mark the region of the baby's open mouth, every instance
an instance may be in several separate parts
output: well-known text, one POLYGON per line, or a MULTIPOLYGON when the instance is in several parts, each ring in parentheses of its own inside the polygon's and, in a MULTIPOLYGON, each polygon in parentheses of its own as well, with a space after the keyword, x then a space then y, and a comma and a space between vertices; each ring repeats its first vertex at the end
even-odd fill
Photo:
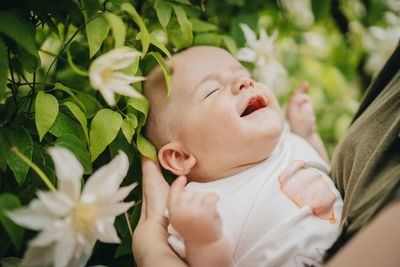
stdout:
POLYGON ((243 117, 249 115, 258 110, 266 107, 267 105, 266 101, 263 97, 259 96, 254 96, 256 97, 252 97, 247 104, 246 108, 245 109, 240 116, 243 117))

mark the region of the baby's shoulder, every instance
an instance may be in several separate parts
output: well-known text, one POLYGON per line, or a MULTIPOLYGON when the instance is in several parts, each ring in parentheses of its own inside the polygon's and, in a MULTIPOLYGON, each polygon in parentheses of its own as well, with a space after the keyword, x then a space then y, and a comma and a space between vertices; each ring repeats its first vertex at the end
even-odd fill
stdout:
POLYGON ((328 173, 330 170, 330 166, 322 159, 318 153, 306 140, 299 136, 290 132, 284 134, 282 142, 283 144, 283 149, 288 150, 289 158, 289 162, 292 162, 298 160, 302 161, 313 167, 322 171, 323 172, 328 173))

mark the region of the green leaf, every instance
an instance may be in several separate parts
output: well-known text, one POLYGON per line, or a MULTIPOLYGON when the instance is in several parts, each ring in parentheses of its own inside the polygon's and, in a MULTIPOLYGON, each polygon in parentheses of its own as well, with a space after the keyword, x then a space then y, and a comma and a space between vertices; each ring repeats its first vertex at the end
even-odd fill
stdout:
MULTIPOLYGON (((6 255, 6 253, 10 247, 11 245, 11 241, 6 232, 1 226, 0 228, 0 240, 2 240, 2 242, 0 242, 0 257, 4 257, 6 255)), ((4 258, 1 261, 0 259, 0 264, 2 264, 4 258)), ((7 267, 9 266, 5 266, 1 265, 3 267, 7 267)), ((16 265, 12 266, 14 267, 16 265)))
POLYGON ((60 34, 59 29, 58 29, 56 24, 52 21, 51 16, 49 14, 45 14, 41 13, 43 14, 37 14, 40 19, 45 23, 46 23, 50 30, 53 32, 60 38, 60 34))
POLYGON ((8 73, 8 62, 7 49, 3 42, 1 38, 0 39, 0 103, 6 89, 8 73))
POLYGON ((231 54, 235 55, 237 53, 238 49, 235 42, 233 38, 227 35, 223 35, 222 38, 223 42, 225 46, 229 51, 231 54))
POLYGON ((172 58, 172 57, 170 53, 166 47, 156 39, 152 36, 150 36, 150 42, 155 46, 161 50, 165 55, 167 55, 168 58, 172 58))
POLYGON ((160 65, 166 82, 167 88, 167 96, 170 96, 171 92, 171 86, 172 88, 171 81, 171 74, 169 70, 169 68, 164 59, 158 52, 151 52, 147 55, 150 55, 154 57, 160 65))
POLYGON ((192 24, 188 19, 186 13, 182 7, 181 6, 173 5, 173 8, 177 17, 178 22, 181 28, 182 33, 184 38, 186 42, 185 44, 186 46, 190 46, 192 43, 193 39, 192 24))
MULTIPOLYGON (((125 233, 126 232, 121 233, 123 231, 119 230, 119 233, 120 231, 122 237, 122 241, 120 245, 117 249, 115 253, 116 258, 132 253, 132 243, 130 235, 125 233)), ((139 218, 140 217, 141 205, 135 204, 135 205, 131 214, 129 217, 130 224, 131 224, 133 230, 136 226, 139 218)))
POLYGON ((138 121, 135 115, 133 114, 128 114, 126 118, 124 118, 122 125, 122 131, 125 137, 129 144, 131 143, 133 135, 134 135, 136 127, 138 126, 138 121))
POLYGON ((90 156, 88 149, 87 151, 87 146, 86 142, 77 137, 73 135, 65 134, 66 135, 62 135, 56 140, 55 144, 59 145, 68 149, 74 153, 74 154, 84 167, 84 174, 88 174, 92 173, 92 168, 90 156))
MULTIPOLYGON (((17 128, 9 128, 4 131, 10 143, 11 146, 16 146, 22 154, 24 154, 28 159, 32 160, 33 146, 33 142, 31 136, 24 127, 20 126, 17 128)), ((23 184, 26 178, 26 176, 30 168, 27 164, 16 155, 11 152, 7 158, 7 163, 14 175, 19 185, 23 184)))
POLYGON ((62 112, 59 112, 59 113, 53 125, 50 129, 49 132, 53 134, 54 136, 59 137, 66 134, 70 134, 78 137, 83 139, 81 140, 85 140, 85 135, 80 124, 73 119, 69 117, 69 116, 62 112))
POLYGON ((37 49, 35 41, 35 30, 33 24, 28 20, 24 18, 26 17, 20 16, 17 12, 11 11, 0 11, 0 33, 4 33, 7 36, 12 39, 20 46, 24 48, 27 52, 33 56, 39 61, 38 49, 37 49))
POLYGON ((7 148, 8 148, 7 141, 6 141, 4 133, 0 131, 0 169, 4 172, 6 171, 7 163, 7 156, 9 152, 7 148))
POLYGON ((144 115, 146 121, 148 113, 150 105, 147 99, 145 98, 130 98, 128 101, 128 105, 139 111, 144 115))
POLYGON ((175 26, 167 29, 168 35, 170 38, 176 50, 180 50, 187 47, 187 42, 183 36, 181 32, 180 28, 176 28, 175 26))
POLYGON ((108 21, 105 17, 103 13, 99 15, 89 21, 86 25, 86 33, 88 41, 90 56, 90 58, 92 58, 100 48, 103 42, 107 36, 109 32, 111 27, 108 21))
POLYGON ((218 29, 219 28, 215 25, 201 20, 195 18, 191 18, 190 21, 192 23, 192 27, 194 32, 200 32, 217 31, 218 29))
POLYGON ((106 12, 105 15, 106 18, 111 27, 111 28, 115 43, 115 48, 124 46, 125 42, 126 31, 126 27, 121 18, 121 17, 109 12, 106 12))
POLYGON ((127 12, 139 27, 140 31, 137 35, 136 38, 137 40, 141 40, 142 46, 142 52, 144 56, 146 54, 150 44, 151 36, 143 20, 137 12, 135 8, 129 3, 125 3, 121 5, 121 9, 127 12))
POLYGON ((85 114, 75 103, 68 101, 64 103, 63 103, 71 112, 79 122, 81 125, 87 141, 89 143, 88 129, 87 126, 87 119, 85 114))
POLYGON ((16 58, 21 64, 24 70, 25 70, 30 73, 33 73, 35 70, 40 64, 39 65, 39 60, 33 56, 24 49, 19 46, 17 46, 15 51, 16 53, 16 58))
POLYGON ((138 134, 137 137, 137 145, 138 149, 141 154, 155 162, 157 161, 157 152, 155 146, 151 143, 143 136, 140 134, 138 134))
POLYGON ((21 204, 19 200, 15 195, 9 193, 5 193, 1 195, 0 196, 0 221, 17 250, 19 250, 21 246, 24 233, 24 229, 15 224, 8 218, 6 214, 5 214, 7 210, 12 210, 21 207, 21 204))
POLYGON ((60 83, 55 83, 54 87, 56 90, 60 90, 66 93, 71 96, 84 112, 85 113, 87 113, 86 106, 82 102, 74 93, 74 89, 71 88, 64 85, 60 83))
POLYGON ((201 34, 197 34, 195 38, 194 43, 196 45, 205 45, 220 46, 222 41, 222 37, 218 34, 212 33, 203 33, 201 34))
POLYGON ((169 22, 171 16, 172 10, 172 9, 171 5, 163 0, 156 0, 154 4, 154 7, 156 11, 157 15, 158 18, 163 28, 166 28, 169 22))
MULTIPOLYGON (((77 2, 81 3, 79 4, 84 6, 82 13, 84 14, 86 23, 90 18, 91 18, 96 15, 97 11, 102 9, 102 2, 104 1, 94 0, 82 0, 77 2)), ((65 2, 67 1, 62 1, 65 2)))
POLYGON ((53 95, 42 92, 44 91, 39 91, 36 97, 35 102, 35 122, 39 137, 40 142, 44 136, 47 132, 52 126, 56 119, 59 111, 58 101, 53 95))
POLYGON ((192 3, 188 0, 173 0, 174 2, 187 5, 192 5, 192 3))
MULTIPOLYGON (((119 152, 120 151, 124 151, 128 157, 129 162, 132 163, 134 159, 135 155, 137 157, 138 155, 136 150, 133 144, 129 144, 126 139, 122 132, 120 131, 115 138, 108 147, 112 158, 114 158, 119 152)), ((127 179, 123 180, 126 182, 131 180, 129 179, 133 179, 128 170, 128 173, 126 177, 127 179)))
POLYGON ((77 98, 83 103, 87 111, 84 113, 86 113, 88 118, 92 118, 102 107, 102 106, 97 99, 93 96, 87 93, 82 92, 77 94, 77 98))
POLYGON ((92 162, 99 156, 102 151, 113 141, 122 125, 122 118, 120 114, 109 109, 101 109, 95 116, 91 124, 90 135, 90 146, 91 158, 92 162))
POLYGON ((6 258, 2 258, 0 261, 1 266, 4 267, 13 267, 20 266, 20 264, 22 261, 22 259, 14 257, 8 257, 6 258))
POLYGON ((72 70, 79 75, 84 76, 88 76, 88 72, 82 68, 76 65, 73 61, 72 56, 70 50, 70 46, 69 44, 66 48, 67 58, 68 63, 72 70))

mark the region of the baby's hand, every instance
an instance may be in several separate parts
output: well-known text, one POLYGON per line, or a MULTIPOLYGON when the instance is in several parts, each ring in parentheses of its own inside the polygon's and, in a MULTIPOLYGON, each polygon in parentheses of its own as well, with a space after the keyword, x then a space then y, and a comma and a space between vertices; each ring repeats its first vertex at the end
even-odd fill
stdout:
POLYGON ((168 199, 169 221, 175 229, 182 237, 187 245, 189 244, 196 245, 206 245, 218 240, 222 237, 222 223, 216 207, 218 199, 218 195, 214 193, 210 193, 190 192, 185 189, 186 179, 183 175, 172 184, 168 199))
POLYGON ((316 132, 316 120, 314 112, 312 100, 306 93, 308 89, 308 83, 304 82, 291 98, 287 107, 287 118, 289 122, 291 130, 294 133, 301 136, 306 139, 316 132))

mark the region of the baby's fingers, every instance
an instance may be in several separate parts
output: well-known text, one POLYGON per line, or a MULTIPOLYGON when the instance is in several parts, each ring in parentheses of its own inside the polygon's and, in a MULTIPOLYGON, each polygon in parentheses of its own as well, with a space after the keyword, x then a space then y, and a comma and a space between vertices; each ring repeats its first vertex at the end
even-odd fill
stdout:
POLYGON ((299 94, 306 93, 308 91, 309 87, 309 83, 306 81, 304 81, 296 91, 295 94, 299 94))
POLYGON ((216 203, 218 202, 219 198, 219 196, 217 194, 213 193, 209 193, 203 197, 202 202, 202 206, 207 207, 216 207, 216 203))

